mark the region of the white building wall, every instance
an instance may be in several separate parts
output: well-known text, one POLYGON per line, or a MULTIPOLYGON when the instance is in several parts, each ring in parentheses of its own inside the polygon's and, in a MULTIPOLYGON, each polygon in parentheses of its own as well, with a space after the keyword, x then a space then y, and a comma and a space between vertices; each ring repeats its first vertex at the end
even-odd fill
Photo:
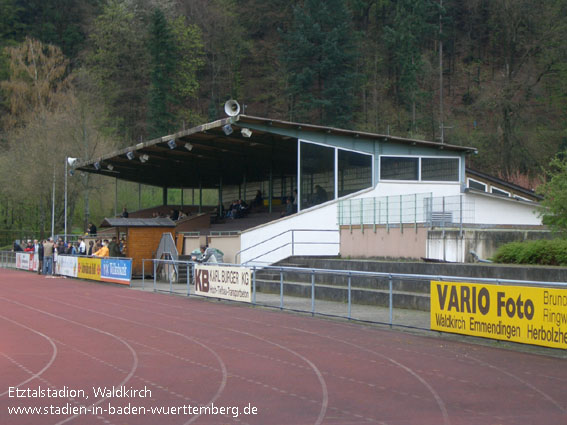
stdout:
POLYGON ((331 201, 310 209, 246 231, 241 233, 241 252, 235 257, 235 263, 272 264, 293 255, 308 256, 306 255, 333 256, 338 255, 340 238, 337 222, 337 201, 331 201))
POLYGON ((537 203, 523 201, 510 198, 471 193, 466 195, 474 198, 475 210, 475 220, 476 224, 498 225, 542 225, 542 221, 538 214, 540 207, 537 203))
MULTIPOLYGON (((337 220, 339 200, 334 200, 293 215, 246 231, 241 234, 241 251, 234 260, 237 263, 272 264, 293 255, 310 256, 331 256, 339 254, 340 244, 340 234, 337 220)), ((480 225, 542 225, 541 220, 537 213, 539 204, 490 195, 465 193, 463 204, 474 209, 463 216, 462 223, 480 225)), ((375 188, 342 198, 341 200, 402 195, 408 195, 416 193, 429 193, 433 198, 452 197, 460 194, 460 185, 456 183, 388 183, 379 183, 375 188)), ((462 262, 466 256, 463 241, 456 239, 428 239, 427 253, 428 257, 442 260, 462 262)))
POLYGON ((435 197, 450 196, 459 195, 461 192, 461 184, 458 182, 438 183, 418 182, 401 182, 379 182, 374 189, 370 190, 358 195, 355 195, 355 198, 380 197, 387 196, 412 194, 421 193, 428 193, 435 197))

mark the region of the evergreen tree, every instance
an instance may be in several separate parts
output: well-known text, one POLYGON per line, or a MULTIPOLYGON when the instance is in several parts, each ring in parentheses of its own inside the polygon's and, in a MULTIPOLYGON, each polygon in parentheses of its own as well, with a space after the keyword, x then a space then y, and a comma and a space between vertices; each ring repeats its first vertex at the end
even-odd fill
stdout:
POLYGON ((158 137, 167 134, 172 130, 174 123, 174 117, 171 107, 174 101, 172 90, 177 59, 177 50, 175 46, 173 33, 167 20, 163 12, 157 7, 152 15, 149 42, 150 62, 150 81, 148 111, 148 125, 150 137, 158 137))
POLYGON ((394 95, 398 106, 412 112, 414 116, 413 126, 415 129, 415 112, 416 102, 420 93, 420 79, 423 74, 423 46, 427 40, 431 40, 438 30, 437 26, 439 17, 437 6, 432 0, 398 0, 392 4, 393 10, 389 25, 385 26, 384 41, 389 52, 390 68, 393 72, 394 80, 394 95))
POLYGON ((104 98, 115 121, 114 125, 127 144, 129 139, 137 139, 146 135, 148 80, 148 68, 149 60, 146 46, 147 34, 143 23, 129 7, 128 2, 124 0, 109 0, 101 15, 97 17, 93 30, 90 37, 91 50, 88 55, 88 65, 97 79, 102 97, 104 98))
POLYGON ((358 56, 355 34, 349 12, 343 0, 306 0, 302 6, 294 7, 293 22, 290 31, 283 35, 284 42, 282 60, 288 73, 288 93, 290 97, 290 119, 314 121, 320 124, 345 128, 351 128, 354 105, 354 93, 356 78, 355 66, 358 56))

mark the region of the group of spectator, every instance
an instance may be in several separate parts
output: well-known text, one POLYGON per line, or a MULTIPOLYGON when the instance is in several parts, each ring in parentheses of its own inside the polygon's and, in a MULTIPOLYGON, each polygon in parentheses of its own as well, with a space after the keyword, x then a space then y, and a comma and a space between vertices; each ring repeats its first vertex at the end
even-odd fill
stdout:
POLYGON ((169 215, 163 212, 159 212, 155 211, 152 215, 152 218, 169 218, 174 221, 177 221, 182 219, 190 215, 191 215, 191 211, 186 214, 183 210, 174 209, 170 209, 169 215))
POLYGON ((21 251, 33 253, 37 256, 39 263, 38 270, 38 274, 53 275, 58 255, 86 256, 101 257, 123 257, 126 247, 125 239, 122 239, 119 244, 116 236, 110 240, 106 239, 102 240, 98 239, 89 241, 88 248, 84 239, 80 236, 76 242, 65 242, 60 236, 55 243, 52 238, 48 238, 42 241, 34 240, 35 241, 28 240, 23 249, 17 241, 14 243, 13 252, 21 251))

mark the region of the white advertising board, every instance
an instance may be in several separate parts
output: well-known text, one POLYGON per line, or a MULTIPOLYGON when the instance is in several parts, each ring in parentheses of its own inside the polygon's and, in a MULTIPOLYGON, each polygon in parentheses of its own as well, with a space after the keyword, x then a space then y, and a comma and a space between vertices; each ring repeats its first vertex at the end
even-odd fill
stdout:
POLYGON ((56 274, 72 277, 77 277, 78 263, 78 257, 72 256, 60 255, 57 257, 56 268, 56 274))
POLYGON ((233 267, 202 265, 195 265, 195 294, 204 296, 246 302, 252 302, 252 296, 251 283, 252 281, 252 274, 250 268, 240 267, 233 267))

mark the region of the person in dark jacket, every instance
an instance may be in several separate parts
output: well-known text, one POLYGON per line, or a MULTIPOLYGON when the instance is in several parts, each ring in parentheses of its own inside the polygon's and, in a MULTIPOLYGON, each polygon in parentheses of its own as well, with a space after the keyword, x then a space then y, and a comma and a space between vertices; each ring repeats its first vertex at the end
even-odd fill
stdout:
POLYGON ((120 247, 118 243, 117 238, 118 237, 114 236, 111 241, 108 245, 109 253, 109 257, 121 257, 120 247))
POLYGON ((44 257, 44 248, 43 243, 46 241, 41 241, 38 245, 36 255, 38 255, 38 274, 42 274, 43 263, 44 257))

